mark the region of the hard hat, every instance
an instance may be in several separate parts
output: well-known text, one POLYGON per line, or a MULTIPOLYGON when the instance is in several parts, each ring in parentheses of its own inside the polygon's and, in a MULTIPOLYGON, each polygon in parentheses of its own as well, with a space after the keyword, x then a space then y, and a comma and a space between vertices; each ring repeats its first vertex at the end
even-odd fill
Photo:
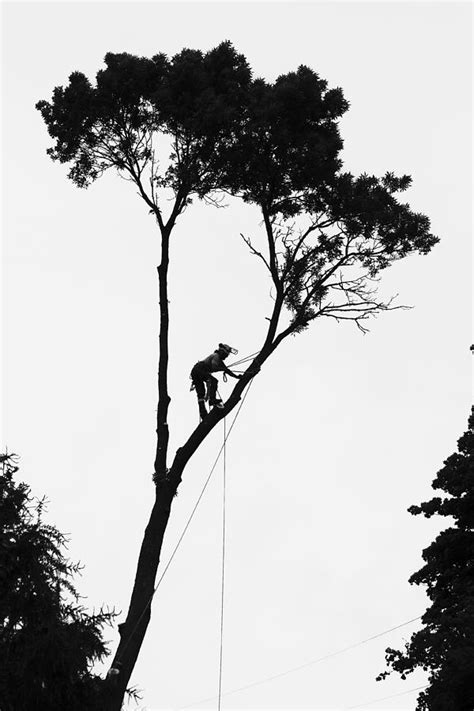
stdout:
POLYGON ((222 350, 228 355, 232 353, 234 355, 238 353, 238 350, 224 343, 218 343, 218 348, 222 350))

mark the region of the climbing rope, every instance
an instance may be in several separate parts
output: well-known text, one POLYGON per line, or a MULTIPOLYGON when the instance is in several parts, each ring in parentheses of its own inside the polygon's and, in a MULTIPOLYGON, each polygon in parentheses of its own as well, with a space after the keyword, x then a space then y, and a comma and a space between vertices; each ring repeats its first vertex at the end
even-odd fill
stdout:
POLYGON ((115 665, 119 664, 120 660, 138 627, 139 624, 151 603, 154 596, 163 580, 186 533, 207 487, 221 455, 225 448, 226 443, 230 435, 250 389, 253 379, 251 379, 246 389, 230 427, 228 432, 225 433, 224 440, 208 476, 203 486, 195 505, 175 546, 170 557, 143 610, 133 628, 119 655, 115 661, 113 667, 109 670, 109 674, 113 675, 120 672, 115 665))
POLYGON ((254 353, 239 360, 229 364, 228 367, 231 368, 237 366, 235 365, 240 365, 254 358, 254 357, 260 353, 260 351, 258 351, 254 353))
POLYGON ((219 665, 218 700, 218 711, 221 711, 222 687, 223 655, 224 614, 225 573, 226 535, 226 441, 227 437, 226 432, 226 419, 224 416, 223 423, 223 430, 224 434, 223 447, 223 482, 222 489, 223 493, 222 498, 222 552, 221 575, 221 604, 220 627, 220 642, 219 665))

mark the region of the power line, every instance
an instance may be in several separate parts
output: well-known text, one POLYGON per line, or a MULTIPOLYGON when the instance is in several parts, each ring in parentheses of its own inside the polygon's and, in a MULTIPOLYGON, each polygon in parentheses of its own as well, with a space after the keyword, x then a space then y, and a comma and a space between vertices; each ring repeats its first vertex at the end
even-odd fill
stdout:
MULTIPOLYGON (((326 660, 344 653, 385 635, 390 633, 422 618, 418 616, 396 626, 360 641, 342 649, 328 654, 324 656, 268 677, 234 689, 224 692, 221 696, 228 696, 283 677, 306 668, 322 662, 326 660)), ((214 696, 180 707, 179 711, 209 701, 215 700, 216 697, 214 696)))
POLYGON ((427 688, 428 684, 423 686, 419 687, 402 692, 374 700, 353 706, 345 707, 344 711, 348 711, 351 709, 356 709, 363 708, 367 706, 372 704, 381 702, 398 697, 412 693, 416 691, 419 691, 427 688))

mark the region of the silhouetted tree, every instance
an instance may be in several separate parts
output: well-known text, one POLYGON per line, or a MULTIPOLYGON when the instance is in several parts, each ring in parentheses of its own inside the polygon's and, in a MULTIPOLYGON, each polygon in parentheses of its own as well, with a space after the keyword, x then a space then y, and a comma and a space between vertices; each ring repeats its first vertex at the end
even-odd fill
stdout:
POLYGON ((108 650, 102 636, 102 628, 113 619, 115 613, 102 610, 93 614, 88 613, 81 604, 72 580, 80 567, 70 563, 62 554, 67 539, 53 526, 44 522, 42 518, 45 501, 32 498, 28 484, 13 481, 16 472, 15 457, 2 454, 0 480, 0 707, 4 711, 81 711, 87 709, 101 709, 99 702, 100 679, 91 672, 92 665, 106 657, 108 650))
POLYGON ((400 674, 403 679, 418 668, 429 672, 429 684, 418 696, 417 710, 422 711, 472 711, 474 707, 474 407, 469 420, 469 430, 458 440, 458 452, 449 457, 433 481, 432 487, 447 493, 447 498, 435 497, 429 501, 409 508, 411 513, 429 518, 435 514, 453 519, 453 525, 441 532, 423 552, 424 566, 410 578, 410 583, 426 586, 431 605, 422 617, 423 628, 414 633, 402 652, 388 647, 385 659, 392 670, 379 675, 378 679, 384 678, 393 670, 400 674))
POLYGON ((376 284, 380 271, 411 252, 427 253, 438 240, 429 232, 429 220, 398 201, 396 195, 409 187, 411 178, 388 173, 382 178, 341 173, 339 119, 349 107, 340 88, 331 89, 312 69, 302 66, 271 83, 253 78, 246 59, 226 41, 207 53, 186 49, 170 59, 161 53, 149 59, 123 54, 106 54, 106 68, 98 72, 95 86, 80 72, 71 73, 68 86, 55 88, 51 102, 41 101, 37 104, 55 144, 48 151, 53 160, 71 164, 69 178, 81 188, 88 185, 111 167, 134 183, 159 229, 162 260, 158 268, 160 308, 157 431, 154 481, 156 498, 142 543, 128 615, 120 630, 121 638, 114 664, 120 661, 120 672, 110 693, 110 709, 117 710, 140 649, 150 617, 150 604, 171 504, 186 464, 212 429, 236 406, 246 386, 284 339, 306 328, 310 322, 322 316, 354 321, 363 331, 366 318, 395 306, 378 298, 376 284), (235 386, 222 411, 214 408, 169 459, 168 407, 168 290, 169 242, 177 219, 196 197, 213 204, 223 191, 260 207, 263 220, 263 245, 243 235, 251 252, 262 260, 274 288, 273 308, 255 358, 235 386), (168 154, 163 150, 164 138, 169 142, 168 154))

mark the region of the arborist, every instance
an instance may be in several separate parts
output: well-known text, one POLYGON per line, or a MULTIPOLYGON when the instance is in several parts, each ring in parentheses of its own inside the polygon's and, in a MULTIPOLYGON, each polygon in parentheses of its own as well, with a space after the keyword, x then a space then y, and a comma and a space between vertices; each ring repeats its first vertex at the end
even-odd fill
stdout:
POLYGON ((211 407, 215 406, 221 408, 224 406, 222 402, 217 396, 217 390, 218 380, 211 373, 222 371, 226 374, 239 380, 243 375, 234 373, 225 365, 224 360, 231 354, 237 354, 237 350, 224 343, 219 343, 217 349, 210 355, 193 366, 190 376, 192 381, 191 389, 195 389, 197 395, 200 415, 202 420, 208 414, 205 405, 206 398, 208 400, 211 407))

